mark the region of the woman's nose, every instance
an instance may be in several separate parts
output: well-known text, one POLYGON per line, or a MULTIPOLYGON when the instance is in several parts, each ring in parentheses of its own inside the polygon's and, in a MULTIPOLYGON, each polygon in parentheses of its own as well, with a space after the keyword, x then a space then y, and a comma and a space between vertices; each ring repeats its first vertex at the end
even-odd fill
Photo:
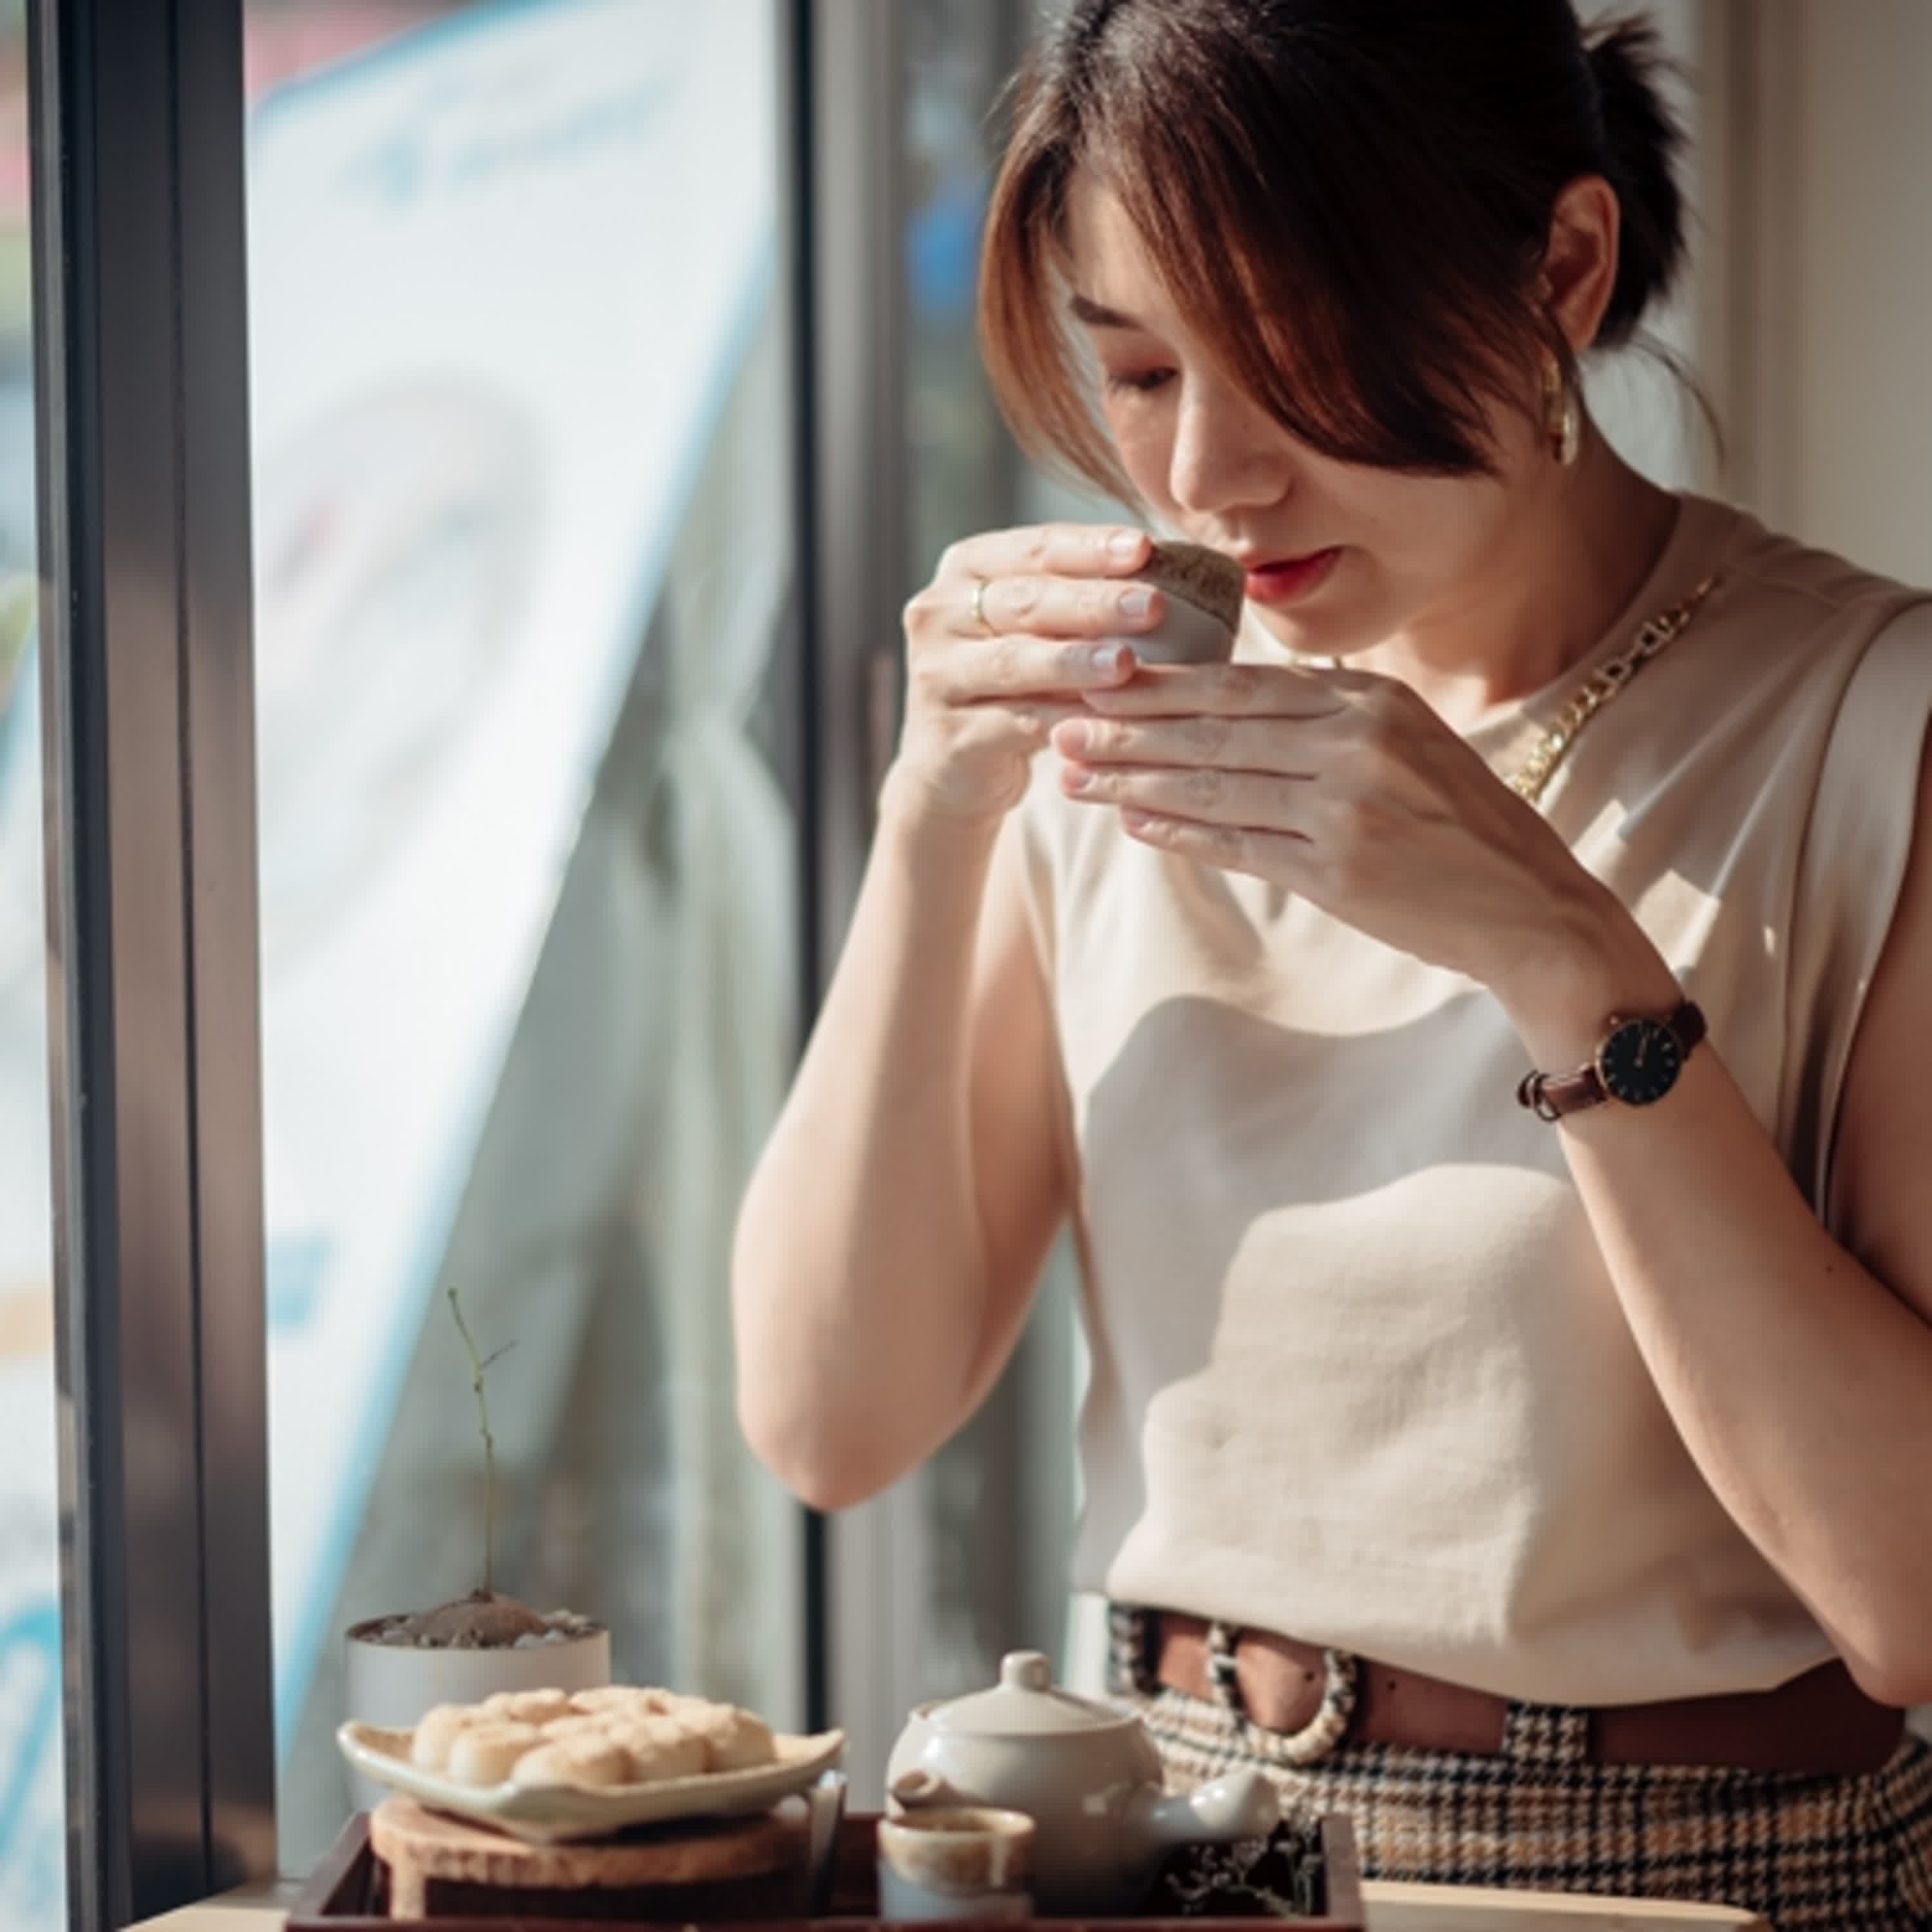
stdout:
POLYGON ((1271 505, 1288 491, 1292 458, 1285 433, 1254 400, 1226 383, 1214 380, 1191 383, 1178 416, 1169 467, 1169 490, 1177 507, 1202 515, 1222 515, 1232 510, 1271 505))

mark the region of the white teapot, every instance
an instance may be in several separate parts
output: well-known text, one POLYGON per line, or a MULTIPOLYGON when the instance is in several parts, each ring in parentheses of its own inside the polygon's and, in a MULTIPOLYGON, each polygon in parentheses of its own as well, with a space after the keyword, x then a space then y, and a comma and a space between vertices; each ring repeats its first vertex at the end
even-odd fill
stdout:
POLYGON ((896 1811, 968 1804, 1020 1810, 1036 1821, 1032 1863, 1036 1906, 1042 1915, 1127 1911, 1138 1903, 1172 1847, 1186 1843, 1232 1841, 1267 1836, 1280 1816, 1274 1789, 1258 1770, 1236 1771, 1183 1796, 1164 1796, 1160 1757, 1138 1718, 1053 1687, 1048 1659, 1036 1652, 1007 1654, 997 1687, 916 1708, 892 1752, 886 1770, 888 1798, 896 1811))

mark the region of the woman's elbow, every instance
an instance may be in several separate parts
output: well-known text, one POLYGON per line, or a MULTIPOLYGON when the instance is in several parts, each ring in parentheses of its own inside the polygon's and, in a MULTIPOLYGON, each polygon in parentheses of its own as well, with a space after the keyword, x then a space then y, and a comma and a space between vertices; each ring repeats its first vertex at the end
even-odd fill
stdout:
POLYGON ((1875 1658, 1847 1656, 1845 1661, 1855 1682, 1866 1696, 1880 1705, 1901 1709, 1932 1703, 1932 1631, 1920 1628, 1912 1646, 1901 1646, 1895 1653, 1875 1658))
POLYGON ((1904 1603, 1882 1618, 1875 1618, 1863 1630, 1848 1630, 1842 1624, 1833 1633, 1842 1659, 1858 1688, 1877 1704, 1902 1709, 1932 1702, 1932 1609, 1915 1600, 1904 1603))
POLYGON ((890 1485, 895 1472, 873 1467, 870 1460, 839 1444, 823 1425, 823 1418, 800 1414, 794 1405, 779 1405, 764 1399, 742 1377, 738 1385, 736 1408, 740 1429, 754 1456, 802 1504, 828 1514, 864 1502, 890 1485))

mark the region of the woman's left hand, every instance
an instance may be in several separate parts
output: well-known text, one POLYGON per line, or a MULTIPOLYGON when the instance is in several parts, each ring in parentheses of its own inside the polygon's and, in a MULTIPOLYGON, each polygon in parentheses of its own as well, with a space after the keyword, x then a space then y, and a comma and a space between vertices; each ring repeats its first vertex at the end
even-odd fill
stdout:
POLYGON ((1354 670, 1241 664, 1144 667, 1129 685, 1085 694, 1093 718, 1063 722, 1052 734, 1070 796, 1120 808, 1124 830, 1150 848, 1274 882, 1390 946, 1504 992, 1508 985, 1624 934, 1629 917, 1533 807, 1512 791, 1419 696, 1400 681, 1354 670))

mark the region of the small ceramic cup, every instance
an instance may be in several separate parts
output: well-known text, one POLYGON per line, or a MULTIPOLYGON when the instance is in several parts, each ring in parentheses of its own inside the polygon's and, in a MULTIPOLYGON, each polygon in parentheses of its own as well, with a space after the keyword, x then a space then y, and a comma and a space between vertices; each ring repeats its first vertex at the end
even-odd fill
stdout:
POLYGON ((1171 540, 1155 542, 1138 577, 1162 590, 1166 605, 1162 617, 1151 629, 1134 634, 1130 639, 1140 661, 1149 664, 1204 664, 1227 662, 1235 650, 1235 632, 1241 620, 1244 572, 1234 559, 1198 544, 1171 540))
POLYGON ((879 1820, 877 1830, 880 1917, 886 1920, 1022 1919, 1032 1916, 1028 1882, 1034 1821, 1024 1814, 998 1808, 962 1806, 930 1808, 879 1820))
POLYGON ((1142 663, 1202 664, 1231 661, 1236 647, 1235 634, 1218 616, 1174 592, 1167 592, 1167 609, 1160 620, 1150 630, 1127 634, 1126 639, 1142 663))

